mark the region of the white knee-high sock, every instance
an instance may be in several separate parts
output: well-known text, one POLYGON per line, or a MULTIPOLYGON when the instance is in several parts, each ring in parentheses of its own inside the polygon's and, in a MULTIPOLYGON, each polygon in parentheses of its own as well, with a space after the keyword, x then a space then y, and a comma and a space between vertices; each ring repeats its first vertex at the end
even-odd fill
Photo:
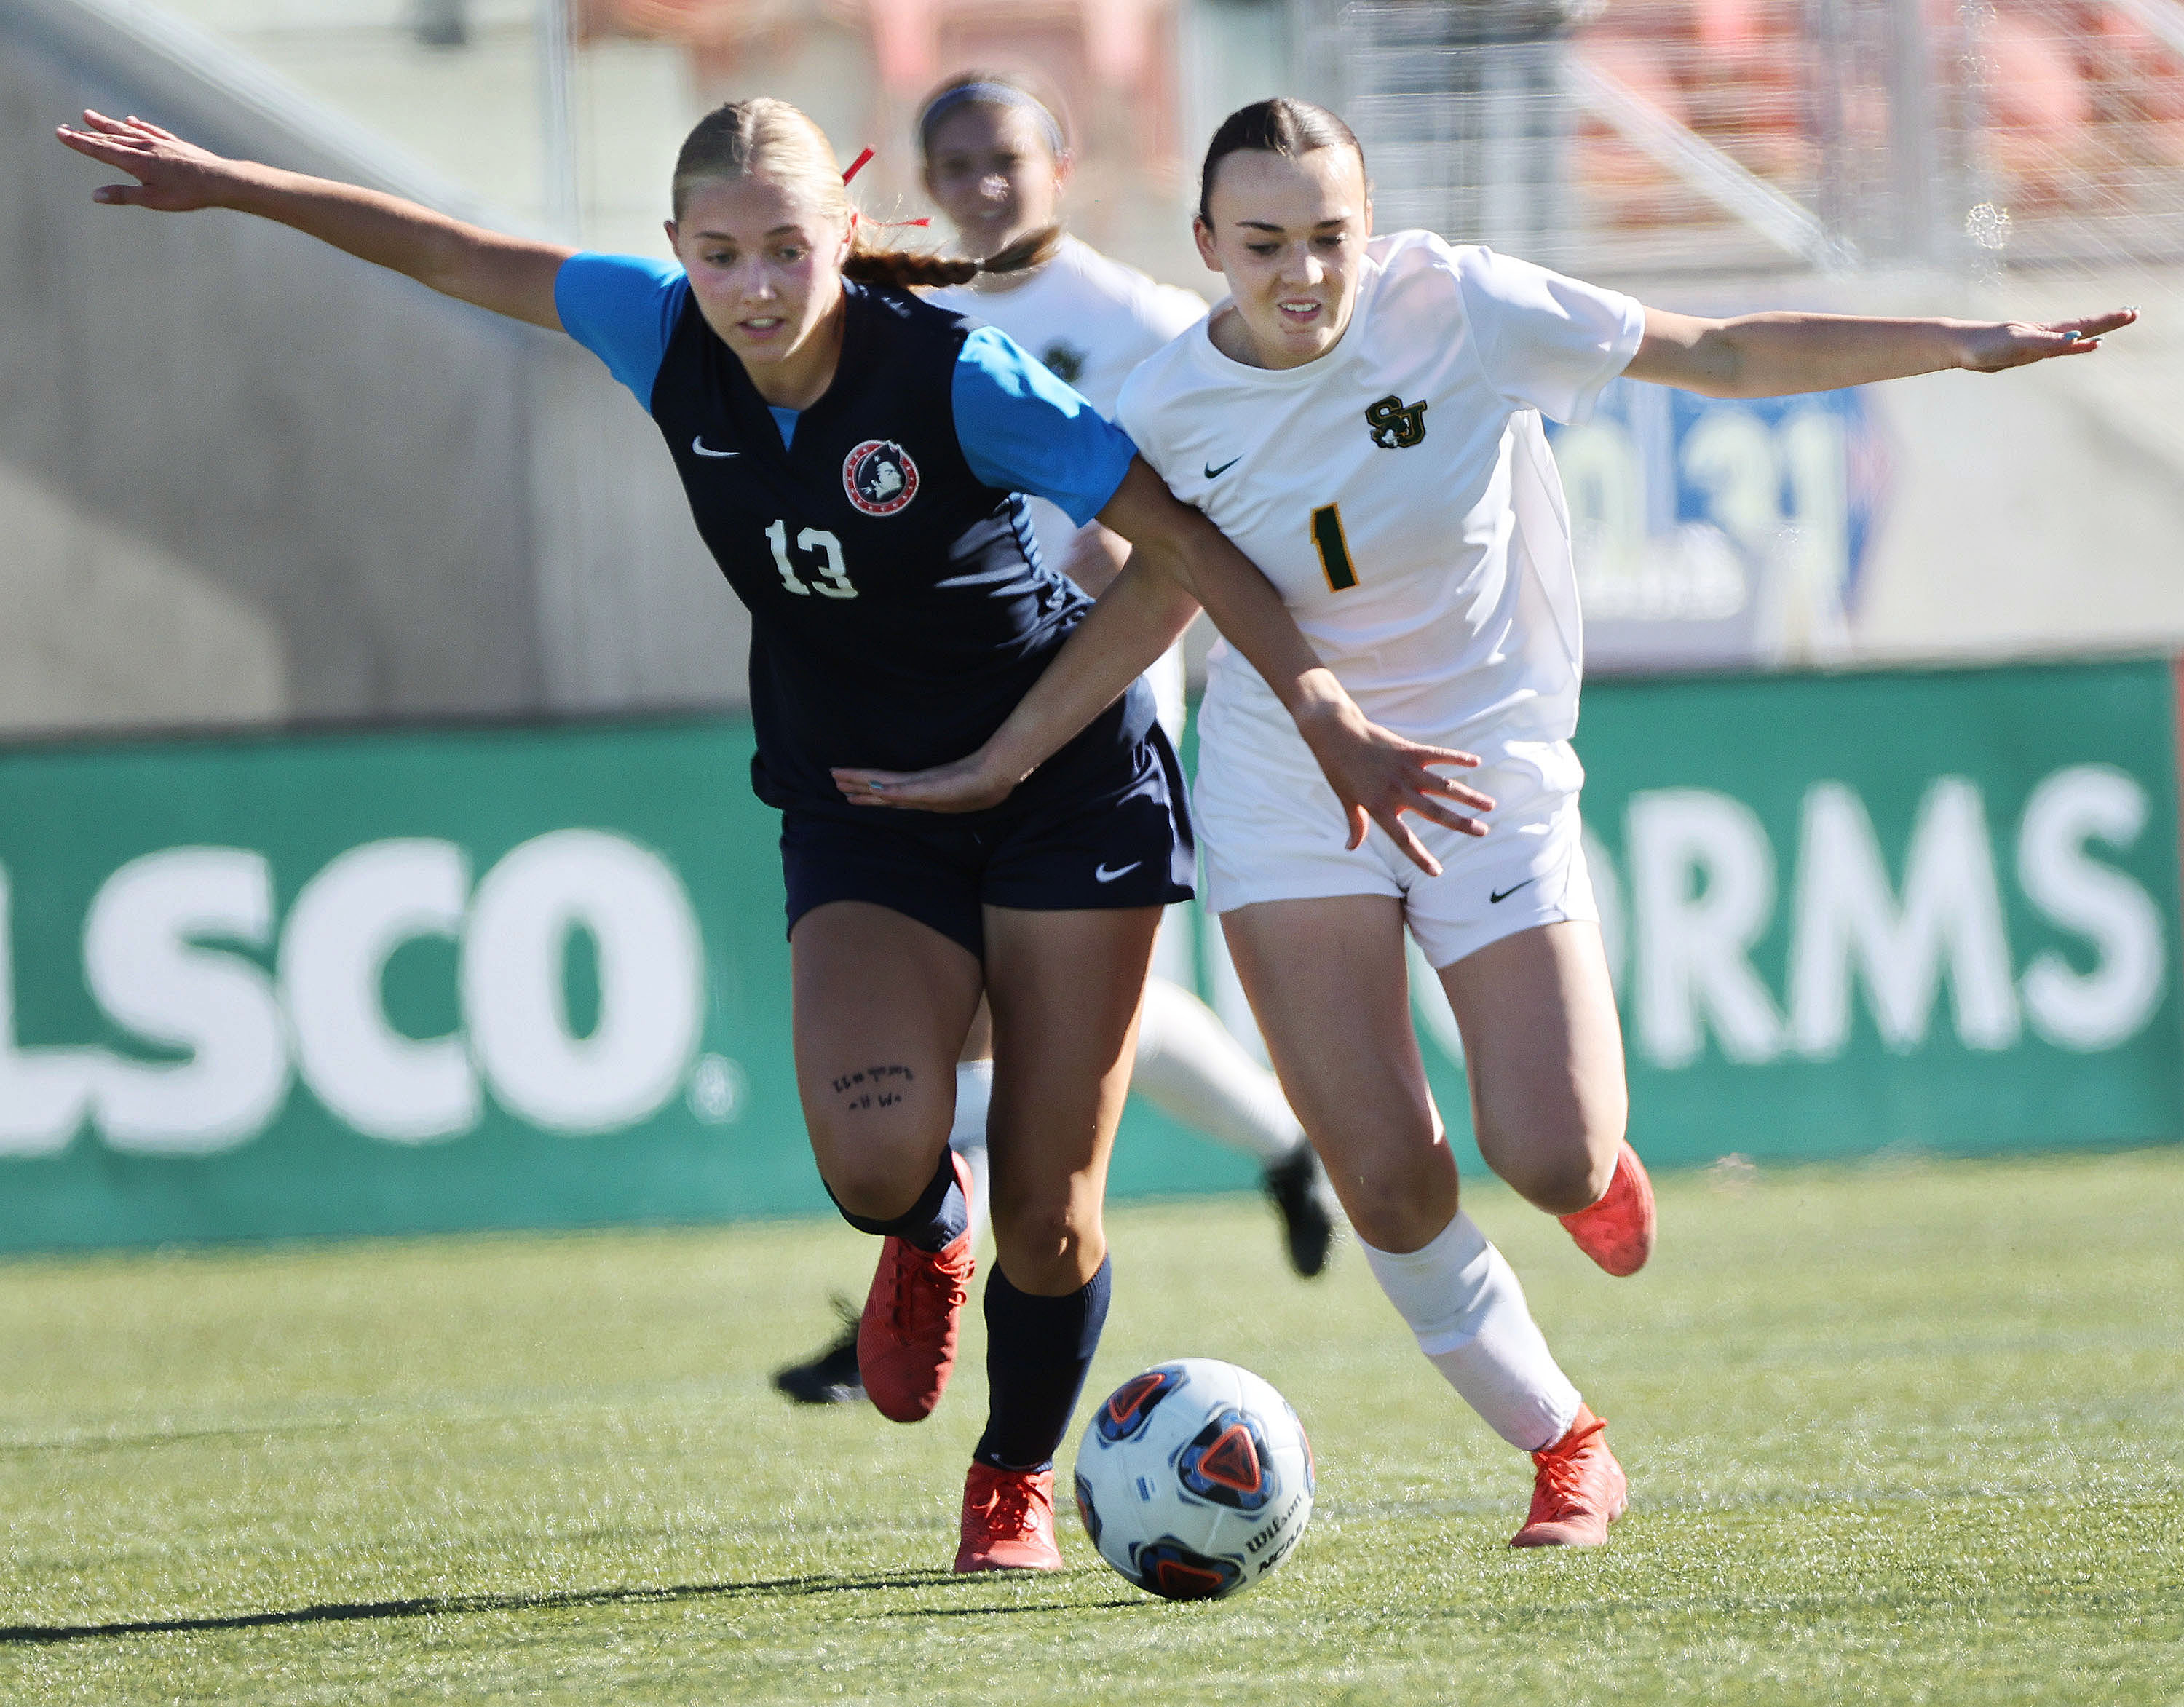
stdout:
POLYGON ((1524 1450, 1536 1451, 1563 1437, 1574 1421, 1582 1400, 1554 1359, 1529 1312, 1514 1271, 1461 1209, 1440 1234, 1418 1252, 1394 1254, 1362 1245, 1374 1276, 1418 1340, 1421 1350, 1462 1396, 1505 1440, 1524 1450))
POLYGON ((1269 1166, 1294 1156, 1304 1141, 1304 1133, 1273 1075, 1253 1060, 1206 1003, 1172 981, 1155 976, 1147 982, 1130 1085, 1171 1118, 1269 1166))
POLYGON ((988 1059, 958 1063, 956 1109, 948 1143, 962 1157, 972 1176, 968 1224, 972 1250, 981 1248, 989 1220, 989 1170, 986 1131, 993 1082, 993 1061, 988 1059))

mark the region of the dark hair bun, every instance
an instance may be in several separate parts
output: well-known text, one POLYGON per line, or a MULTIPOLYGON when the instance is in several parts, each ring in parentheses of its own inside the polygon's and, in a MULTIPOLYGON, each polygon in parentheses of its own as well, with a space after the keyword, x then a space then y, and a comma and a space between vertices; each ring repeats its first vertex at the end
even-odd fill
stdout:
POLYGON ((1231 153, 1246 150, 1270 152, 1291 158, 1326 147, 1346 147, 1357 157, 1362 175, 1365 169, 1362 147, 1346 123, 1334 113, 1312 103, 1288 97, 1274 97, 1250 104, 1231 114, 1216 131, 1209 144, 1201 174, 1199 218, 1211 226, 1210 195, 1218 164, 1231 153))

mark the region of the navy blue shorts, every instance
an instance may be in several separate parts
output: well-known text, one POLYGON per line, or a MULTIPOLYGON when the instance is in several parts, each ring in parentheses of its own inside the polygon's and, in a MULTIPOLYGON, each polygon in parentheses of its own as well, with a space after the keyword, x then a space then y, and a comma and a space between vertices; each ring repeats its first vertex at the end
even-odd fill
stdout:
POLYGON ((1046 911, 1156 907, 1192 898, 1195 855, 1181 766, 1157 725, 1132 753, 1117 756, 1123 786, 1089 802, 1072 797, 1013 815, 1005 806, 977 815, 943 815, 884 808, 850 808, 842 815, 784 809, 781 842, 789 928, 813 908, 850 899, 880 905, 928 925, 983 959, 983 906, 1046 911))

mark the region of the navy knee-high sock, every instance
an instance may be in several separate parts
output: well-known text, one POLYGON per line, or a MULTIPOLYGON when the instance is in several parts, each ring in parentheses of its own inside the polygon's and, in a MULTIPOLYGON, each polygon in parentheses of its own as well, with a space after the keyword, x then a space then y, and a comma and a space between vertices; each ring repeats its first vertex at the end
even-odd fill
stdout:
POLYGON ((837 1209, 850 1226, 863 1232, 900 1237, 916 1248, 937 1253, 960 1237, 968 1225, 969 1206, 957 1182, 952 1152, 944 1148, 933 1177, 916 1203, 902 1215, 886 1221, 852 1214, 834 1198, 837 1209))
POLYGON ((989 1420, 973 1458, 995 1467, 1015 1470, 1044 1470, 1063 1438, 1100 1337, 1111 1297, 1111 1259, 1106 1259, 1085 1286, 1061 1297, 1025 1294, 1011 1283, 996 1263, 990 1272, 983 1304, 989 1332, 989 1420))

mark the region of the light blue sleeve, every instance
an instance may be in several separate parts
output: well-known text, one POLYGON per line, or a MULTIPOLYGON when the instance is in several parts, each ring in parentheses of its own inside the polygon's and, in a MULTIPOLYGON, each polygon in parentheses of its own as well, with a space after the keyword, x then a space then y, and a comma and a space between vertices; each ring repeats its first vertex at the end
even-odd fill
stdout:
POLYGON ((952 387, 955 420, 960 444, 972 474, 989 487, 1041 497, 1055 503, 1081 526, 1104 508, 1120 484, 1135 453, 1131 439, 1081 396, 997 329, 984 325, 967 335, 954 371, 952 387))
POLYGON ((567 334, 601 359, 615 378, 629 388, 648 411, 659 370, 688 292, 688 279, 679 264, 632 256, 584 253, 572 256, 557 272, 554 287, 556 309, 567 334))

